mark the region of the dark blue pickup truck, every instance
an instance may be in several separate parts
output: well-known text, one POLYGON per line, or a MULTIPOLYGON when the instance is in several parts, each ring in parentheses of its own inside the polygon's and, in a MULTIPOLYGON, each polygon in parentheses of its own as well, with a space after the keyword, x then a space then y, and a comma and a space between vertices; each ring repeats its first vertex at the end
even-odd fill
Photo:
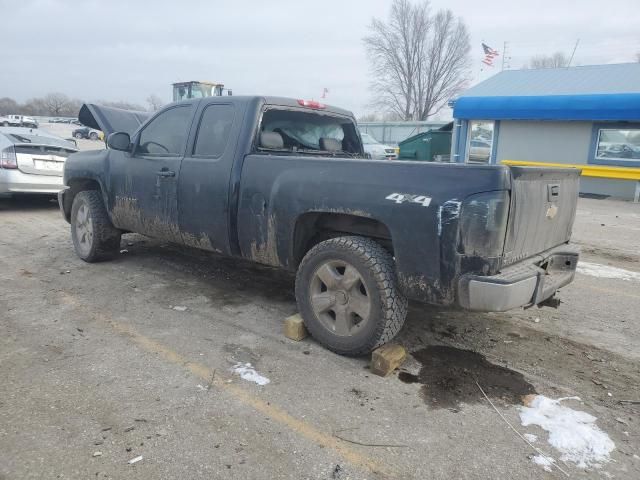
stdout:
POLYGON ((172 104, 152 115, 85 104, 79 116, 81 122, 108 135, 106 150, 75 153, 67 159, 64 174, 65 189, 58 195, 62 213, 70 225, 75 251, 87 262, 100 260, 119 250, 121 234, 131 232, 296 271, 296 299, 307 328, 318 341, 340 354, 361 355, 394 338, 405 320, 408 299, 478 311, 500 311, 543 303, 574 278, 579 253, 569 242, 576 209, 579 174, 577 170, 370 160, 365 153, 352 113, 311 101, 256 96, 248 97, 211 97, 172 104))

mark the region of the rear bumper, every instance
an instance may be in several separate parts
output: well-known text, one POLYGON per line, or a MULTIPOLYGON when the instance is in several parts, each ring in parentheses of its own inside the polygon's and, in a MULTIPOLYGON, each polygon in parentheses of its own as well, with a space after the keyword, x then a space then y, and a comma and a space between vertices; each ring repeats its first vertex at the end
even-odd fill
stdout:
POLYGON ((579 249, 572 245, 561 245, 524 261, 504 268, 500 274, 492 276, 465 275, 460 278, 458 285, 458 302, 463 308, 476 311, 499 312, 538 304, 554 295, 558 289, 570 283, 574 278, 579 255, 579 249))
POLYGON ((2 169, 0 172, 0 194, 24 193, 25 194, 57 194, 63 187, 63 176, 49 175, 27 174, 15 169, 2 169))

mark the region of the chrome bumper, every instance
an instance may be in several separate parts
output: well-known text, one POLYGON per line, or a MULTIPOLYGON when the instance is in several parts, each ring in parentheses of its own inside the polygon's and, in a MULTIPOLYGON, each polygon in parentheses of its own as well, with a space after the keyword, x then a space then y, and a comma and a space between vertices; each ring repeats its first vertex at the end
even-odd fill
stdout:
POLYGON ((547 251, 521 262, 504 268, 501 273, 493 276, 463 275, 458 282, 458 302, 463 308, 476 311, 497 312, 505 311, 515 308, 535 305, 540 303, 554 295, 558 289, 570 283, 574 278, 579 255, 579 249, 572 245, 563 245, 547 251))
POLYGON ((63 186, 63 181, 62 176, 52 175, 27 174, 17 169, 13 170, 3 169, 0 172, 0 194, 56 194, 63 186))

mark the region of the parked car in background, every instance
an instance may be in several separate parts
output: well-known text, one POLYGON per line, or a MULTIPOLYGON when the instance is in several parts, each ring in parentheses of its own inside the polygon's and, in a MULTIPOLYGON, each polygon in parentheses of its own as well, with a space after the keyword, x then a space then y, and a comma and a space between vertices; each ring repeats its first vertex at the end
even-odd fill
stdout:
POLYGON ((95 140, 104 139, 104 136, 101 131, 95 130, 88 127, 82 127, 76 129, 72 131, 72 136, 77 139, 88 139, 95 140))
POLYGON ((491 152, 491 144, 487 142, 480 140, 471 140, 469 150, 469 162, 488 163, 490 158, 491 152))
POLYGON ((13 194, 55 194, 63 188, 62 178, 64 164, 69 154, 79 151, 72 142, 40 130, 35 131, 31 129, 19 127, 0 127, 0 196, 9 196, 13 194))
POLYGON ((627 159, 636 159, 640 158, 640 147, 629 143, 607 143, 601 142, 597 154, 598 158, 627 159))
POLYGON ((361 133, 361 136, 365 152, 369 154, 372 159, 383 159, 393 160, 397 158, 397 152, 395 148, 391 146, 386 145, 379 142, 372 136, 366 133, 361 133))
POLYGON ((5 127, 12 126, 32 128, 38 128, 38 122, 32 117, 20 115, 8 115, 1 117, 0 124, 5 127))

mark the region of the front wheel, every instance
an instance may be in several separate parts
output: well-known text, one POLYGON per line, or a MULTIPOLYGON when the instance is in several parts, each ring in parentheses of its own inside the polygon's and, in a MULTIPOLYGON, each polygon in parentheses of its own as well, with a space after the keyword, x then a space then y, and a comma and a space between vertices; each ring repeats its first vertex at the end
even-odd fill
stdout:
POLYGON ((90 132, 89 137, 92 140, 97 140, 98 138, 98 133, 96 132, 90 132))
POLYGON ((336 353, 353 356, 366 354, 394 338, 403 325, 407 311, 407 300, 397 289, 393 257, 380 245, 369 238, 352 236, 334 238, 321 242, 309 251, 300 264, 296 278, 296 297, 299 309, 307 329, 317 341, 336 353))
POLYGON ((77 255, 86 262, 95 262, 104 259, 118 251, 120 244, 121 232, 114 227, 109 218, 102 199, 98 191, 92 190, 78 193, 74 199, 71 214, 71 231, 74 248, 77 255))

